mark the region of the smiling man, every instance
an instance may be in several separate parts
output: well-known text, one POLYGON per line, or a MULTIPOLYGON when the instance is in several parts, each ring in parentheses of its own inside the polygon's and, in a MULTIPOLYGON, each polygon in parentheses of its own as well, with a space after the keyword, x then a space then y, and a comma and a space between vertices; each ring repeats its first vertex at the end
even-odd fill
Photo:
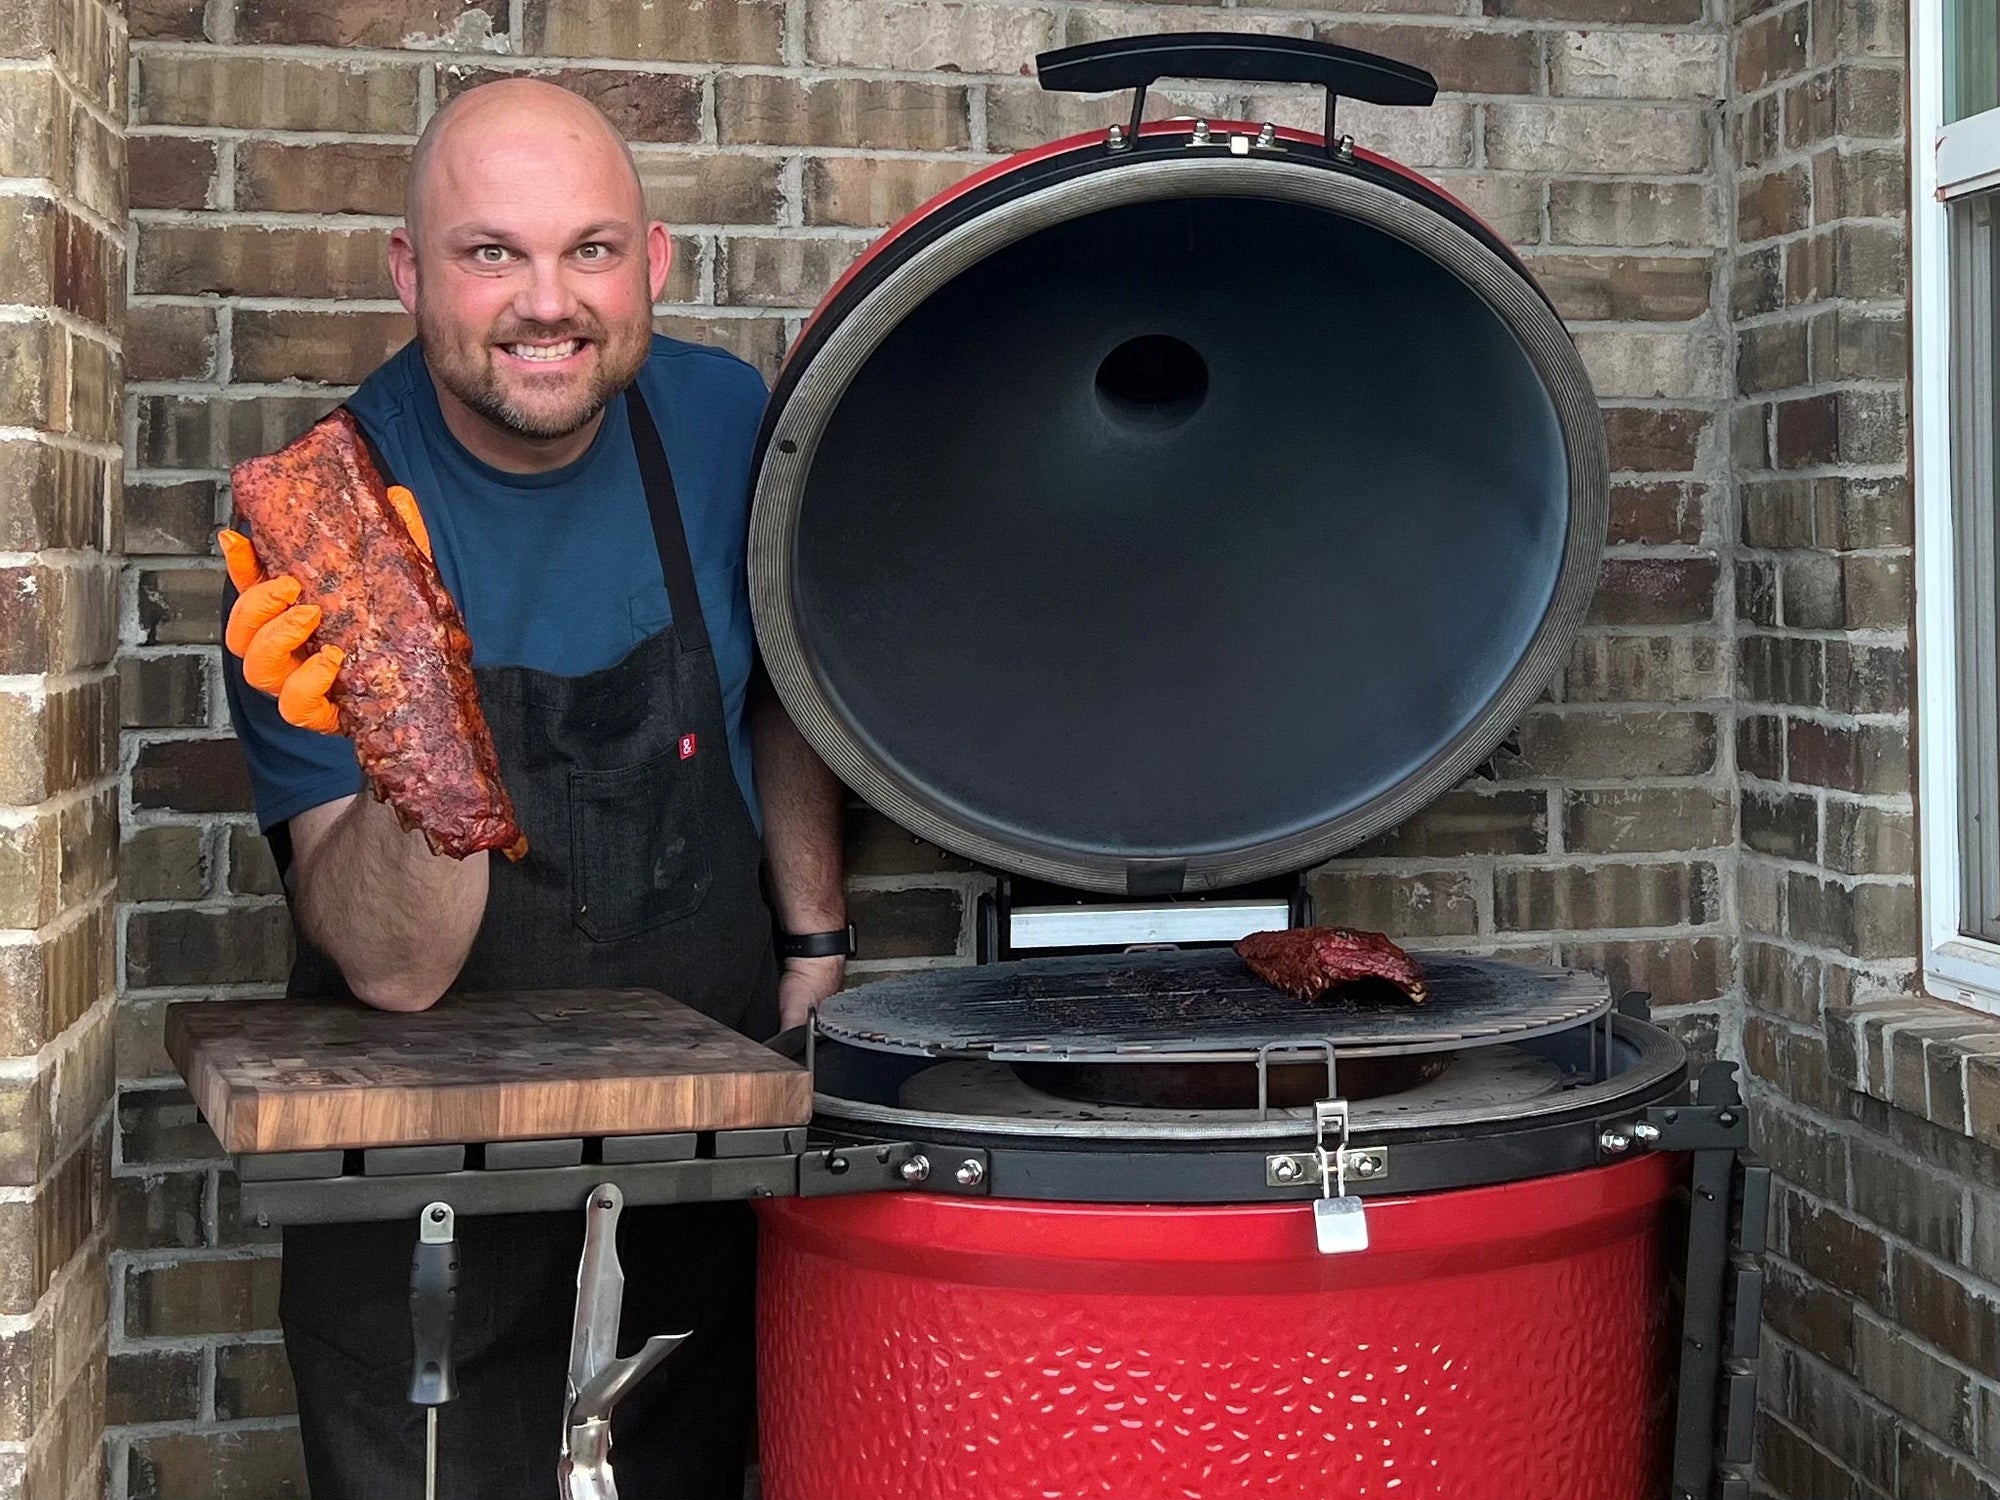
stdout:
MULTIPOLYGON (((403 485, 470 634, 479 694, 530 851, 523 861, 436 856, 372 796, 326 697, 340 659, 317 645, 294 579, 264 577, 250 541, 229 532, 228 695, 264 827, 280 859, 300 943, 290 993, 420 1010, 446 991, 642 986, 660 989, 749 1034, 765 1037, 838 988, 848 943, 839 867, 838 790, 757 673, 744 572, 750 461, 766 390, 754 370, 724 352, 654 336, 650 319, 670 270, 671 238, 648 214, 629 150, 596 108, 553 84, 518 78, 471 89, 437 112, 416 148, 405 225, 391 236, 390 269, 419 337, 369 377, 349 401, 392 483, 403 485)), ((751 1404, 754 1225, 740 1204, 627 1212, 619 1234, 629 1278, 625 1336, 693 1328, 695 1336, 618 1410, 617 1467, 628 1494, 737 1500, 751 1404)), ((287 1230, 281 1308, 314 1500, 382 1500, 420 1485, 422 1417, 406 1400, 411 1345, 407 1293, 414 1225, 348 1225, 287 1230)), ((456 1348, 461 1395, 441 1418, 440 1493, 454 1500, 505 1500, 553 1492, 581 1216, 462 1219, 456 1348)))

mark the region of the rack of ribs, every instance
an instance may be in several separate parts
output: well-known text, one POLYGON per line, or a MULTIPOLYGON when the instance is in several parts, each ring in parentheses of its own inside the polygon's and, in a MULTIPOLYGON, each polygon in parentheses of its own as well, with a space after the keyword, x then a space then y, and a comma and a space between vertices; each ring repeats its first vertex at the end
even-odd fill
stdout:
POLYGON ((345 408, 339 408, 276 454, 237 464, 231 474, 235 508, 248 524, 258 558, 267 575, 289 574, 300 580, 300 604, 318 605, 322 613, 315 640, 346 652, 330 696, 374 793, 394 810, 405 827, 421 831, 433 852, 458 858, 494 848, 517 860, 527 852, 472 678, 470 637, 437 569, 396 513, 357 424, 345 408))
POLYGON ((1380 980, 1402 991, 1415 1004, 1428 997, 1422 969, 1407 953, 1381 934, 1343 927, 1327 926, 1263 932, 1247 935, 1234 948, 1255 975, 1271 986, 1303 1000, 1316 1000, 1333 987, 1361 980, 1380 980))

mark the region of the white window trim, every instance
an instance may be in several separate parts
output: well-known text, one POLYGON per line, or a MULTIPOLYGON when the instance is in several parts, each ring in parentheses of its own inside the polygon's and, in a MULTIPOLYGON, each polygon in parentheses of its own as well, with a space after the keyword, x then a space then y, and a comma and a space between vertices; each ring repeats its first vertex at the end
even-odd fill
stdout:
POLYGON ((1936 128, 1934 169, 1938 194, 1947 199, 2000 184, 2000 108, 1936 128))
POLYGON ((1957 550, 1952 532, 1949 373, 1952 364, 1947 199, 2000 183, 2000 109, 1944 125, 1946 0, 1914 0, 1911 15, 1911 87, 1912 414, 1917 604, 1918 754, 1924 978, 1931 993, 1990 1011, 2000 1011, 2000 945, 1963 934, 1960 845, 1959 664, 1955 569, 1957 550))

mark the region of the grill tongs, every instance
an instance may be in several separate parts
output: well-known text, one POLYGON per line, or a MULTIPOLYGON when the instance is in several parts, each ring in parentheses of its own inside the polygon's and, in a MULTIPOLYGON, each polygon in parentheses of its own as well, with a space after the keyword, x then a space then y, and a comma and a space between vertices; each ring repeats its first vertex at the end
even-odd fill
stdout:
POLYGON ((618 1500, 610 1456, 612 1412, 617 1403, 691 1335, 663 1334, 650 1336, 638 1352, 622 1359, 615 1356, 625 1281, 616 1246, 616 1231, 624 1200, 618 1186, 606 1183, 589 1196, 570 1357, 559 1482, 562 1500, 618 1500))

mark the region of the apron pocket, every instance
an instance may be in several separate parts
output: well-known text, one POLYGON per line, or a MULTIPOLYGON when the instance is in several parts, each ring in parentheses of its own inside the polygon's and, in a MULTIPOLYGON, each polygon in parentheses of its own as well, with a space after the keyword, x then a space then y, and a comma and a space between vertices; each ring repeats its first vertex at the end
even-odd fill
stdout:
POLYGON ((711 881, 700 780, 673 750, 638 765, 613 771, 571 771, 569 777, 573 914, 576 925, 595 941, 615 941, 691 914, 703 903, 711 881))

